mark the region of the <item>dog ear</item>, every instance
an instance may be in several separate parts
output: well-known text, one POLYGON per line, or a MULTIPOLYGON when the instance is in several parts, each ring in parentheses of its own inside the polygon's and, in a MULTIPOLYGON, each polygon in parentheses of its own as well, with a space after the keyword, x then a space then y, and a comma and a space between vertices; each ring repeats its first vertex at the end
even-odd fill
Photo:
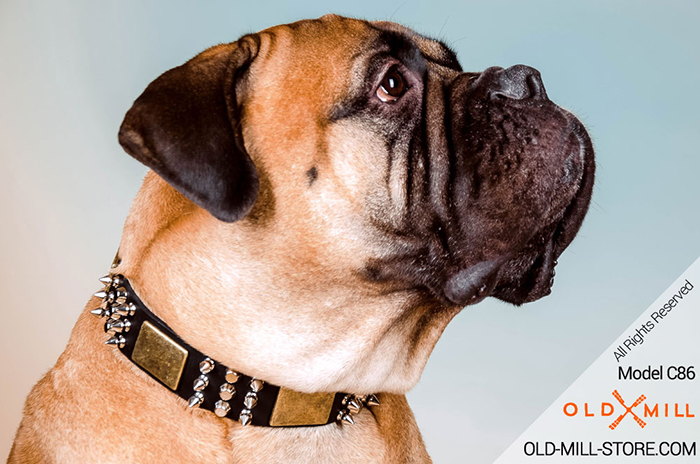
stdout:
POLYGON ((239 100, 236 93, 243 88, 244 75, 259 51, 259 38, 254 35, 248 35, 231 44, 219 45, 206 50, 186 63, 164 73, 149 85, 127 113, 119 131, 119 142, 128 154, 152 169, 171 185, 196 204, 207 210, 220 221, 233 222, 245 216, 253 208, 259 189, 259 180, 255 165, 245 150, 241 133, 239 100))

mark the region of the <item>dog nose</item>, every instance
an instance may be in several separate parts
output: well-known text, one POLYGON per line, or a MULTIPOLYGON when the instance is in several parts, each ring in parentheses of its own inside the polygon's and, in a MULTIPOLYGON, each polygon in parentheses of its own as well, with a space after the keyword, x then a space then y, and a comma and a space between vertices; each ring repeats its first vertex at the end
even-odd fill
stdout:
POLYGON ((497 67, 489 68, 482 73, 482 76, 489 77, 484 84, 487 88, 487 93, 491 99, 503 99, 524 100, 528 99, 539 100, 548 99, 539 71, 531 67, 523 65, 516 65, 506 69, 498 68, 497 67))

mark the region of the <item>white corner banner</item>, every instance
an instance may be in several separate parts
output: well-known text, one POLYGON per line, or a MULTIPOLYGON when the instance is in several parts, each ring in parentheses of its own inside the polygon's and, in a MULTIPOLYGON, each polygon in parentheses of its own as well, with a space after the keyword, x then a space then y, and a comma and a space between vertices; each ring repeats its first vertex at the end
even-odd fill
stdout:
POLYGON ((700 463, 700 359, 700 259, 698 259, 523 433, 494 463, 499 464, 588 462, 615 463, 700 463))

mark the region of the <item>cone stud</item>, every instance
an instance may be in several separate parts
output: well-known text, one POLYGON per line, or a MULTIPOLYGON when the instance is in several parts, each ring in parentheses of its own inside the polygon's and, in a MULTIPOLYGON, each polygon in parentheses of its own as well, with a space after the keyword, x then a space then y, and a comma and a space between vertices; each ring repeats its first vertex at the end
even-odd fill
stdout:
POLYGON ((264 381, 257 379, 252 379, 250 383, 250 387, 253 392, 259 392, 263 389, 264 385, 264 381))
POLYGON ((337 420, 341 421, 350 425, 354 425, 355 422, 351 415, 348 411, 347 409, 343 409, 338 413, 337 420))
POLYGON ((105 324, 105 331, 113 334, 120 333, 124 332, 124 333, 129 331, 131 327, 131 322, 127 320, 121 320, 110 318, 105 324))
POLYGON ((233 384, 237 382, 239 378, 239 374, 231 369, 227 369, 225 376, 225 379, 227 383, 233 384))
POLYGON ((123 277, 119 275, 105 275, 98 280, 106 286, 115 286, 117 287, 122 285, 123 281, 123 277))
POLYGON ((108 301, 113 304, 122 305, 126 302, 128 294, 123 287, 109 293, 109 297, 108 301))
POLYGON ((132 303, 118 306, 112 308, 112 313, 121 316, 126 317, 130 317, 134 315, 136 310, 136 306, 132 303))
POLYGON ((217 416, 222 418, 226 416, 230 410, 230 406, 228 402, 223 400, 220 400, 215 403, 215 411, 214 411, 217 416))
POLYGON ((247 409, 243 409, 240 414, 239 417, 239 422, 240 422, 242 426, 246 426, 250 424, 253 416, 251 411, 247 409))
POLYGON ((124 347, 126 343, 126 339, 121 335, 116 335, 111 338, 105 342, 105 344, 110 345, 119 346, 117 347, 122 348, 124 347))
POLYGON ((258 399, 257 394, 254 392, 248 392, 245 397, 244 400, 244 406, 248 409, 252 409, 257 405, 258 399))
POLYGON ((105 316, 106 316, 108 311, 100 307, 99 307, 90 311, 91 314, 97 317, 101 318, 105 316))
POLYGON ((215 364, 213 360, 208 357, 201 361, 199 365, 199 369, 202 374, 207 374, 211 372, 214 368, 215 364))
POLYGON ((188 403, 188 407, 191 408, 197 408, 203 403, 204 399, 204 395, 200 392, 197 391, 189 398, 188 403))
POLYGON ((347 403, 347 407, 349 411, 353 414, 356 414, 360 412, 363 406, 361 402, 357 399, 355 398, 351 398, 347 403))
POLYGON ((201 375, 194 381, 193 385, 193 389, 198 392, 203 390, 208 386, 209 380, 207 376, 205 375, 201 375))
POLYGON ((227 383, 225 383, 220 386, 220 393, 219 395, 222 400, 228 401, 232 399, 235 395, 236 394, 236 390, 234 385, 227 383))

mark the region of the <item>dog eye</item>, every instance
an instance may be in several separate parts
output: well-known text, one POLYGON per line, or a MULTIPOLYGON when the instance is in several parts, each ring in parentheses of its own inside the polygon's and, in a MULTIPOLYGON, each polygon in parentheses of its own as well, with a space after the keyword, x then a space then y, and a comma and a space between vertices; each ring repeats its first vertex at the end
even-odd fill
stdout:
POLYGON ((398 100, 405 92, 407 88, 404 78, 398 71, 396 68, 391 68, 384 76, 376 92, 378 98, 384 102, 390 103, 398 100))

